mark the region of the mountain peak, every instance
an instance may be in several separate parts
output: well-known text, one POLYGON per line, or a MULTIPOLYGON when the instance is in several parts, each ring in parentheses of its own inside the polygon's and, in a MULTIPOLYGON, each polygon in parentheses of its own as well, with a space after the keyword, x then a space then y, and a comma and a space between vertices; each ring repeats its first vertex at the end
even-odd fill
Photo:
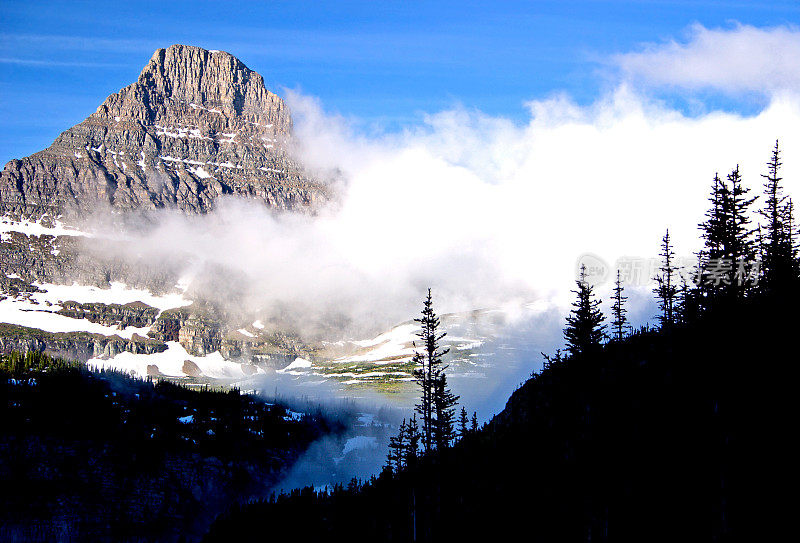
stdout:
POLYGON ((108 97, 86 120, 62 133, 49 148, 24 159, 9 162, 0 179, 0 212, 36 217, 48 212, 56 215, 70 208, 84 214, 105 205, 117 210, 175 207, 190 213, 202 213, 212 209, 217 198, 228 193, 261 200, 270 207, 285 209, 307 208, 327 191, 308 177, 289 155, 286 146, 292 134, 292 118, 282 98, 266 89, 263 78, 230 53, 177 44, 156 50, 135 82, 108 97))
POLYGON ((188 105, 219 110, 228 117, 243 116, 250 122, 277 125, 281 131, 287 132, 291 130, 291 120, 284 102, 276 95, 266 89, 262 76, 251 70, 242 62, 231 54, 221 51, 209 51, 199 47, 176 44, 164 49, 157 49, 135 83, 108 98, 97 112, 100 116, 120 117, 131 113, 141 121, 156 122, 164 113, 164 108, 179 109, 188 105), (145 107, 138 107, 129 112, 118 111, 120 104, 133 102, 145 107))

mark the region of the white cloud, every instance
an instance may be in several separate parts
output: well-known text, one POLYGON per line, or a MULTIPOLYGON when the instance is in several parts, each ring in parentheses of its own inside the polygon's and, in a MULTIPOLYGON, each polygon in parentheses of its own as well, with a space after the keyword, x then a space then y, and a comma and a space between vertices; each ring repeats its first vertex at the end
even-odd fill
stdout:
POLYGON ((529 103, 530 119, 524 124, 461 109, 430 115, 424 124, 399 135, 354 136, 344 119, 326 115, 317 101, 290 95, 299 134, 304 135, 303 159, 319 168, 338 168, 344 181, 338 203, 314 216, 272 214, 259 205, 230 202, 209 216, 187 218, 174 214, 141 245, 190 254, 195 265, 210 263, 238 271, 224 276, 224 287, 209 285, 226 299, 234 286, 246 289, 237 299, 254 309, 279 302, 300 319, 313 320, 332 310, 345 311, 358 322, 392 324, 416 315, 425 288, 433 286, 440 312, 499 306, 518 300, 550 299, 565 308, 571 300, 576 259, 585 252, 595 253, 611 263, 621 256, 656 257, 664 230, 669 227, 678 255, 689 256, 699 248, 697 227, 707 206, 707 194, 715 171, 723 175, 738 164, 754 194, 760 192, 765 163, 777 137, 784 147, 784 177, 788 193, 800 196, 800 98, 776 96, 760 114, 749 116, 718 112, 689 117, 651 101, 623 86, 591 106, 580 106, 564 97, 529 103))
POLYGON ((738 24, 730 29, 708 29, 698 23, 689 27, 688 38, 685 42, 670 41, 658 44, 646 44, 641 51, 615 55, 611 60, 626 79, 655 86, 666 86, 694 90, 712 90, 730 93, 761 93, 768 94, 789 90, 800 91, 800 29, 794 26, 780 26, 769 28, 761 28, 738 24))

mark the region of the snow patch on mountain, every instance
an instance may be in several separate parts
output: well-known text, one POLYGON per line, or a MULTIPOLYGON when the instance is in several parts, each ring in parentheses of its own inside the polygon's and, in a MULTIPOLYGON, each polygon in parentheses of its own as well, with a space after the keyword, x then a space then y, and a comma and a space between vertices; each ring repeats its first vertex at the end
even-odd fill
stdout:
MULTIPOLYGON (((135 354, 128 352, 123 352, 108 360, 93 358, 86 363, 99 369, 113 369, 141 376, 148 376, 148 366, 156 366, 159 373, 172 377, 185 377, 186 375, 183 370, 184 362, 190 361, 197 365, 204 376, 216 379, 241 379, 248 376, 243 370, 241 364, 225 360, 218 351, 205 356, 190 355, 179 342, 167 342, 168 349, 160 353, 148 354, 135 354)), ((259 367, 256 372, 265 373, 259 367)))
POLYGON ((51 235, 52 236, 76 236, 93 237, 93 234, 81 231, 75 228, 66 225, 58 220, 54 221, 53 226, 45 226, 41 221, 37 222, 33 222, 25 220, 21 221, 17 221, 5 216, 0 219, 0 237, 7 232, 19 232, 31 236, 51 235))

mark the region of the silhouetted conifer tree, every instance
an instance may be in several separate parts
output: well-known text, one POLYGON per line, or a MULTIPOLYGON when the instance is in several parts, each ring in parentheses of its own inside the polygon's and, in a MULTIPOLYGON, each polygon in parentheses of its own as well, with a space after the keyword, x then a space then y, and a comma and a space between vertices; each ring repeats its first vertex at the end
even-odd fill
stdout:
POLYGON ((419 445, 421 437, 416 417, 416 415, 413 415, 406 427, 406 434, 404 454, 404 461, 406 466, 412 467, 416 464, 419 452, 419 445))
POLYGON ((767 165, 767 173, 761 176, 765 178, 764 189, 764 206, 759 212, 765 223, 759 229, 764 231, 760 239, 761 259, 761 274, 759 290, 764 293, 778 292, 790 284, 796 275, 796 258, 791 221, 793 221, 791 200, 784 194, 779 173, 781 165, 779 144, 777 140, 767 165))
POLYGON ((387 469, 396 473, 398 473, 402 470, 404 461, 404 452, 406 448, 406 436, 407 428, 405 419, 402 420, 397 436, 391 436, 389 442, 389 452, 387 456, 387 469))
MULTIPOLYGON (((441 427, 437 428, 437 416, 440 412, 446 417, 452 410, 451 401, 457 401, 457 397, 453 400, 447 386, 442 365, 443 357, 450 349, 441 349, 438 344, 447 333, 439 333, 440 320, 436 315, 433 308, 431 290, 429 290, 423 306, 422 317, 414 320, 421 325, 421 330, 417 335, 421 341, 422 350, 415 353, 413 360, 416 366, 414 377, 421 390, 421 399, 414 409, 421 415, 422 431, 422 441, 424 449, 427 453, 432 450, 437 439, 443 438, 449 422, 443 418, 441 427)), ((451 415, 449 426, 451 433, 453 420, 451 415)))
POLYGON ((626 316, 627 310, 624 305, 628 298, 623 295, 623 290, 620 271, 617 270, 613 299, 612 310, 613 319, 612 324, 612 330, 615 339, 620 340, 623 338, 627 320, 626 316))
POLYGON ((470 426, 471 431, 476 432, 478 429, 478 427, 477 412, 473 412, 473 414, 471 420, 471 428, 470 426))
POLYGON ((557 365, 565 361, 565 358, 563 354, 561 349, 557 349, 555 355, 551 356, 541 352, 544 359, 543 369, 547 369, 555 365, 557 365))
POLYGON ((783 211, 784 215, 783 221, 785 232, 785 237, 787 238, 792 268, 790 275, 792 281, 795 289, 800 281, 800 231, 795 222, 793 212, 793 201, 789 197, 783 211))
POLYGON ((675 312, 675 322, 681 324, 689 324, 695 321, 699 315, 699 290, 692 287, 683 275, 681 275, 681 285, 678 289, 676 297, 675 312))
POLYGON ((459 421, 458 435, 459 439, 463 439, 469 431, 469 426, 468 428, 469 420, 468 415, 465 408, 462 405, 459 416, 459 421))
POLYGON ((580 278, 576 281, 577 290, 571 291, 578 296, 567 319, 567 325, 564 331, 564 336, 567 344, 566 349, 572 356, 593 350, 600 346, 605 336, 605 326, 601 323, 606 319, 599 308, 601 301, 595 297, 592 286, 586 280, 586 273, 585 266, 581 266, 580 278))
POLYGON ((458 396, 453 394, 447 385, 446 375, 445 371, 447 367, 442 367, 434 382, 433 404, 436 417, 434 423, 434 436, 437 448, 442 449, 450 446, 454 440, 456 436, 454 424, 455 422, 455 407, 459 398, 458 396))
POLYGON ((654 278, 657 283, 654 292, 658 298, 661 311, 660 321, 663 328, 668 327, 675 323, 675 303, 678 290, 677 287, 676 269, 674 263, 674 252, 670 243, 669 230, 667 230, 662 240, 662 247, 660 255, 662 260, 658 275, 654 278))
POLYGON ((731 273, 727 290, 732 299, 741 299, 752 289, 755 282, 750 276, 751 268, 756 265, 756 249, 753 237, 756 229, 750 228, 749 207, 758 197, 748 198, 749 188, 744 188, 738 165, 727 177, 730 187, 729 221, 726 230, 725 242, 727 246, 727 256, 731 261, 731 273))
POLYGON ((725 250, 724 246, 728 219, 729 195, 727 188, 716 173, 715 175, 709 200, 711 207, 705 214, 706 220, 699 225, 704 243, 704 247, 698 254, 697 284, 703 309, 708 309, 716 303, 716 299, 720 296, 726 275, 720 275, 719 265, 724 263, 725 250))
POLYGON ((699 225, 706 244, 699 255, 699 266, 698 277, 701 302, 704 310, 714 306, 723 295, 729 302, 743 298, 753 287, 756 282, 753 273, 757 266, 754 236, 755 230, 750 227, 749 208, 756 198, 748 198, 749 189, 743 186, 738 166, 727 177, 724 183, 716 175, 710 199, 712 206, 706 214, 707 220, 699 225))

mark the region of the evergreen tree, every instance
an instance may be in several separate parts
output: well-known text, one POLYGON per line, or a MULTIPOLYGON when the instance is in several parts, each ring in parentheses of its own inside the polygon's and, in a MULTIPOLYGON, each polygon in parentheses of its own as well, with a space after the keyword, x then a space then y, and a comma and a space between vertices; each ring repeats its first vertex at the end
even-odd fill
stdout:
POLYGON ((586 270, 584 264, 581 268, 580 278, 576 281, 577 290, 571 291, 577 296, 577 300, 572 304, 573 308, 567 318, 567 325, 564 331, 564 336, 567 344, 566 348, 570 355, 575 355, 593 350, 599 347, 605 336, 605 326, 601 323, 606 319, 599 308, 601 301, 595 297, 592 286, 586 280, 586 270))
POLYGON ((761 258, 761 274, 759 290, 764 293, 780 292, 792 281, 796 271, 796 255, 793 241, 791 200, 783 193, 779 172, 781 165, 779 144, 777 140, 767 165, 767 173, 761 175, 765 179, 764 188, 764 206, 759 212, 764 221, 762 226, 764 233, 760 240, 761 258))
POLYGON ((783 211, 784 217, 783 222, 791 264, 791 270, 789 274, 789 280, 795 288, 800 282, 800 230, 795 223, 793 212, 793 202, 789 197, 783 211))
POLYGON ((390 472, 398 473, 402 470, 404 462, 404 454, 406 447, 406 436, 407 432, 406 421, 404 418, 396 436, 391 436, 389 442, 389 451, 387 458, 386 469, 390 472))
POLYGON ((623 295, 623 290, 620 272, 618 269, 617 274, 614 291, 612 309, 613 320, 612 323, 612 329, 615 339, 620 340, 623 338, 627 320, 626 316, 627 310, 624 305, 628 298, 623 295))
POLYGON ((781 184, 782 179, 779 175, 779 170, 782 165, 780 158, 779 142, 776 141, 771 157, 767 165, 767 174, 760 174, 766 180, 764 184, 764 206, 759 212, 765 222, 763 228, 765 232, 762 238, 762 275, 763 286, 768 288, 775 278, 774 275, 778 270, 785 234, 785 229, 783 223, 783 206, 787 197, 783 194, 781 184))
POLYGON ((473 412, 473 414, 471 420, 471 425, 470 429, 473 433, 478 431, 478 427, 477 412, 473 412))
POLYGON ((721 294, 726 276, 720 274, 719 268, 724 259, 725 253, 724 247, 728 219, 727 214, 730 199, 728 189, 716 173, 715 175, 709 200, 711 207, 705 214, 706 220, 699 225, 704 243, 704 247, 698 254, 697 284, 700 298, 703 309, 707 309, 714 305, 721 294))
POLYGON ((731 299, 737 300, 743 298, 752 288, 753 281, 749 279, 748 267, 754 266, 756 258, 756 249, 753 237, 755 230, 750 227, 749 207, 758 197, 748 198, 749 188, 744 188, 738 166, 726 177, 730 185, 729 193, 730 197, 728 224, 726 231, 727 258, 731 260, 732 265, 728 291, 731 299))
POLYGON ((421 436, 417 422, 416 415, 413 415, 406 427, 406 434, 404 456, 405 465, 411 467, 415 466, 417 461, 419 450, 419 445, 421 436))
POLYGON ((469 431, 468 425, 469 421, 468 415, 465 408, 462 405, 459 416, 459 420, 458 437, 462 441, 469 431))
POLYGON ((684 325, 694 322, 699 315, 699 301, 698 297, 699 291, 691 287, 689 283, 683 275, 681 275, 681 285, 678 289, 676 297, 675 308, 675 322, 684 325))
POLYGON ((565 361, 565 357, 562 353, 562 349, 557 349, 555 355, 551 356, 541 352, 541 354, 544 358, 543 369, 548 369, 553 366, 561 364, 565 361))
POLYGON ((655 278, 657 286, 653 289, 659 300, 659 306, 662 312, 660 319, 662 328, 666 328, 675 323, 675 303, 677 294, 676 277, 676 269, 674 265, 674 253, 670 243, 669 230, 667 230, 662 240, 662 250, 660 254, 662 261, 659 273, 655 278))
POLYGON ((749 208, 756 198, 748 198, 749 189, 744 187, 738 165, 727 177, 725 183, 715 176, 710 200, 712 204, 711 208, 706 214, 707 220, 699 225, 706 244, 699 255, 699 284, 703 308, 707 309, 718 303, 723 296, 729 303, 743 298, 752 288, 754 281, 751 276, 754 266, 757 266, 754 236, 755 229, 750 228, 749 208))
MULTIPOLYGON (((415 411, 420 414, 422 426, 422 441, 425 452, 432 451, 437 438, 445 437, 443 433, 447 428, 447 421, 443 419, 437 435, 437 413, 441 413, 445 418, 452 408, 449 404, 454 398, 447 387, 442 364, 444 355, 448 353, 450 349, 441 349, 439 343, 446 333, 439 333, 440 320, 436 315, 433 308, 431 290, 429 289, 423 306, 422 317, 414 320, 421 325, 421 330, 417 335, 421 341, 422 351, 417 351, 412 359, 416 367, 414 371, 414 377, 420 388, 421 396, 419 403, 415 407, 415 411)), ((452 429, 452 416, 449 424, 452 429)))
POLYGON ((436 445, 439 450, 450 446, 456 437, 455 427, 455 407, 459 398, 458 396, 452 393, 447 385, 445 367, 439 370, 434 382, 433 404, 436 417, 434 423, 434 436, 436 445))

